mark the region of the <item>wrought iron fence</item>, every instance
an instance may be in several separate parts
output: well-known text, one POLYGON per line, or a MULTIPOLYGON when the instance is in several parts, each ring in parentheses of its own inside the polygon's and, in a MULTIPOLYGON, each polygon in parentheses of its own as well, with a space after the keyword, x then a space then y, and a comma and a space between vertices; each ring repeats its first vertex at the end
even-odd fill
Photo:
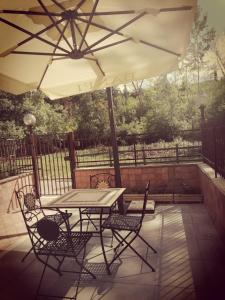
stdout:
POLYGON ((29 170, 32 170, 32 161, 31 157, 29 153, 29 144, 27 143, 27 139, 0 139, 0 179, 19 174, 29 170))
MULTIPOLYGON (((180 137, 173 142, 166 142, 162 141, 157 143, 152 143, 150 136, 144 134, 120 136, 118 138, 118 145, 120 165, 135 165, 155 163, 175 162, 201 160, 201 147, 200 130, 187 130, 176 134, 180 137)), ((113 166, 113 155, 110 140, 98 138, 99 139, 76 139, 76 151, 77 167, 109 166, 113 166)))
POLYGON ((213 125, 209 124, 211 125, 206 125, 202 126, 202 154, 204 161, 212 167, 214 168, 215 172, 215 174, 216 178, 218 173, 219 174, 224 178, 225 178, 225 125, 213 125))
POLYGON ((69 133, 63 134, 54 134, 42 135, 36 136, 36 142, 35 140, 36 150, 36 157, 38 172, 38 176, 40 184, 40 191, 42 195, 50 194, 52 195, 56 194, 60 194, 64 193, 70 189, 72 185, 71 171, 70 164, 70 160, 69 133))
MULTIPOLYGON (((73 140, 73 133, 64 133, 66 134, 36 136, 32 134, 26 138, 18 140, 19 139, 0 139, 0 179, 21 173, 31 170, 33 171, 35 183, 39 186, 41 195, 46 194, 59 194, 67 191, 75 180, 73 179, 75 166, 80 167, 113 166, 113 156, 110 138, 86 139, 73 140)), ((180 135, 181 138, 170 144, 163 142, 152 144, 151 139, 148 135, 130 135, 118 137, 118 144, 120 165, 136 165, 154 163, 177 162, 198 160, 201 159, 201 142, 197 131, 193 132, 187 131, 180 135)))
MULTIPOLYGON (((37 136, 32 134, 23 139, 0 139, 0 179, 1 179, 27 172, 28 170, 32 170, 34 175, 34 180, 37 185, 40 195, 53 194, 60 194, 66 192, 72 185, 71 167, 73 167, 73 151, 74 153, 73 143, 70 138, 71 134, 65 133, 67 134, 47 135, 41 135, 37 136)), ((75 152, 74 154, 74 162, 75 160, 75 152)))

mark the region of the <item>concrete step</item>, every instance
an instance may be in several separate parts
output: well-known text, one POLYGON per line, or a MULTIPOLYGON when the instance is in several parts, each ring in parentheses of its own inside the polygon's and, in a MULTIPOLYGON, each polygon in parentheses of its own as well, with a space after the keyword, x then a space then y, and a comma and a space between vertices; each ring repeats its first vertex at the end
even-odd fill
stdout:
MULTIPOLYGON (((187 202, 188 203, 195 203, 195 202, 199 203, 203 202, 203 198, 202 194, 151 194, 148 196, 148 200, 153 200, 157 203, 162 203, 169 202, 167 203, 174 202, 179 203, 179 202, 183 203, 187 202)), ((135 200, 143 200, 144 198, 144 194, 124 194, 123 197, 126 202, 129 202, 135 200)))

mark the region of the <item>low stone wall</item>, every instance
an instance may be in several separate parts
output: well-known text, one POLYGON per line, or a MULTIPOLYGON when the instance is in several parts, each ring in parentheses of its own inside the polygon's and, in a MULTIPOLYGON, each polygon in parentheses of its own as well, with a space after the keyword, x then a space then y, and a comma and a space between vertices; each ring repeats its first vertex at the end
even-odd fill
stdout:
MULTIPOLYGON (((182 193, 197 194, 201 193, 198 169, 198 165, 189 163, 187 164, 159 165, 149 166, 125 167, 121 167, 121 174, 122 186, 126 186, 126 193, 139 193, 143 192, 145 186, 147 181, 150 180, 151 184, 151 192, 160 194, 165 193, 169 194, 174 193, 180 194, 182 193)), ((90 176, 99 173, 109 173, 114 174, 114 168, 87 168, 85 169, 76 169, 76 184, 77 188, 90 188, 90 176)))
POLYGON ((19 188, 20 184, 24 185, 33 182, 33 178, 32 173, 16 176, 15 176, 0 180, 0 220, 1 218, 0 227, 0 238, 3 238, 17 234, 20 234, 26 232, 26 230, 22 216, 17 202, 15 196, 15 190, 19 188))
MULTIPOLYGON (((214 169, 203 163, 199 163, 197 164, 184 164, 162 165, 131 167, 121 167, 121 172, 122 186, 126 186, 126 193, 139 193, 143 192, 146 183, 150 178, 151 184, 151 192, 155 193, 156 199, 161 194, 159 202, 164 202, 164 194, 166 198, 165 202, 168 202, 169 193, 173 202, 182 202, 177 199, 175 201, 174 194, 194 194, 199 197, 201 193, 204 202, 219 234, 225 243, 225 179, 221 178, 215 178, 214 169)), ((76 170, 76 178, 77 188, 88 188, 90 185, 90 175, 92 175, 103 172, 114 174, 114 168, 97 168, 95 169, 80 169, 76 170)))
POLYGON ((223 241, 225 244, 225 180, 222 178, 215 178, 214 172, 210 167, 205 164, 199 164, 199 176, 202 189, 203 196, 204 198, 204 202, 207 207, 209 214, 211 217, 215 226, 223 241))

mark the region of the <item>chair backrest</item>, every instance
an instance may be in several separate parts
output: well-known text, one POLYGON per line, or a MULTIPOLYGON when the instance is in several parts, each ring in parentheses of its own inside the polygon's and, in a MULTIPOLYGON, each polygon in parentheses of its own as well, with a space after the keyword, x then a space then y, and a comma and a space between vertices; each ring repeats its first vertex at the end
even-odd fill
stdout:
POLYGON ((43 211, 41 207, 41 203, 40 199, 36 196, 36 190, 34 185, 26 185, 22 187, 17 191, 15 191, 17 200, 19 204, 24 221, 29 232, 30 227, 31 229, 33 225, 33 224, 37 223, 44 215, 43 211))
MULTIPOLYGON (((44 245, 50 241, 57 240, 58 237, 61 230, 60 226, 54 221, 47 218, 45 213, 41 206, 41 200, 36 196, 35 185, 26 185, 16 191, 16 195, 21 211, 33 248, 34 252, 44 245)), ((58 212, 61 213, 62 219, 66 225, 67 230, 69 227, 66 220, 65 213, 58 212)))
POLYGON ((61 214, 62 220, 64 221, 63 223, 59 225, 55 220, 53 220, 46 218, 39 219, 37 223, 36 224, 36 228, 31 228, 29 229, 29 233, 34 252, 36 255, 42 248, 42 255, 50 255, 52 250, 47 246, 46 245, 50 242, 55 242, 56 247, 64 247, 65 240, 64 239, 62 244, 62 239, 59 244, 58 242, 60 239, 60 233, 64 232, 63 238, 72 243, 71 238, 71 231, 68 219, 66 216, 65 211, 63 214, 60 210, 58 213, 61 214), (61 225, 64 225, 63 229, 62 230, 61 225), (43 251, 44 248, 44 253, 43 251))
POLYGON ((43 218, 37 222, 37 232, 40 236, 40 237, 46 241, 50 241, 57 240, 59 236, 60 232, 60 228, 58 224, 55 222, 54 221, 43 218))
POLYGON ((40 199, 36 196, 36 190, 34 185, 28 185, 30 184, 22 186, 19 190, 15 191, 17 200, 19 204, 24 221, 34 250, 35 250, 35 245, 41 244, 37 241, 41 241, 41 237, 37 234, 37 225, 38 221, 42 219, 45 216, 41 207, 41 203, 40 199))
POLYGON ((146 185, 144 193, 143 205, 141 219, 142 217, 142 221, 144 217, 145 216, 147 203, 148 199, 148 195, 150 190, 150 179, 146 185))
POLYGON ((93 188, 106 188, 115 187, 115 176, 114 174, 106 173, 97 173, 99 174, 91 175, 90 178, 90 187, 93 188))

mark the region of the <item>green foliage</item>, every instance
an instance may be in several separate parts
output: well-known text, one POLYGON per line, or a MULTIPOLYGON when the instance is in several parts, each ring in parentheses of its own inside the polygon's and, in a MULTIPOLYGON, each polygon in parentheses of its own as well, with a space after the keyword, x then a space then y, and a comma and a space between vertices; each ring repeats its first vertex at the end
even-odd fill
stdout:
POLYGON ((107 102, 105 96, 105 91, 96 91, 96 92, 84 94, 74 97, 71 112, 77 123, 77 127, 76 132, 78 137, 85 138, 89 138, 93 139, 98 138, 102 138, 106 137, 109 133, 109 122, 108 117, 107 102))
POLYGON ((2 138, 6 138, 13 137, 22 138, 24 135, 24 131, 22 127, 17 125, 15 121, 0 121, 0 137, 2 138))
POLYGON ((225 79, 221 79, 223 80, 217 82, 214 87, 213 92, 214 95, 213 100, 211 97, 211 102, 207 110, 207 115, 209 120, 210 119, 216 120, 220 122, 225 122, 225 79))
POLYGON ((29 112, 34 114, 37 120, 34 131, 39 134, 65 132, 74 130, 75 128, 74 120, 68 116, 68 111, 64 109, 62 105, 55 103, 51 103, 47 102, 43 94, 39 92, 32 92, 28 93, 19 96, 15 96, 2 92, 0 94, 0 111, 1 115, 0 128, 0 136, 8 138, 13 137, 24 137, 26 128, 23 123, 23 117, 25 113, 29 112))

